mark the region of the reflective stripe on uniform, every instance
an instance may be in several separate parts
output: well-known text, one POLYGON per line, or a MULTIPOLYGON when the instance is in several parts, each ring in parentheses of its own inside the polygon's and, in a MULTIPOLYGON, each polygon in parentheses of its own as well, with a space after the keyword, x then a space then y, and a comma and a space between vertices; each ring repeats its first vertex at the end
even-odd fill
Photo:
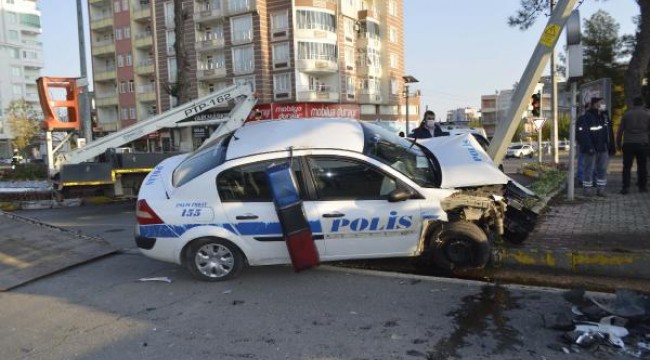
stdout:
POLYGON ((590 129, 588 130, 593 131, 597 131, 602 129, 604 127, 600 125, 598 126, 590 127, 590 129))

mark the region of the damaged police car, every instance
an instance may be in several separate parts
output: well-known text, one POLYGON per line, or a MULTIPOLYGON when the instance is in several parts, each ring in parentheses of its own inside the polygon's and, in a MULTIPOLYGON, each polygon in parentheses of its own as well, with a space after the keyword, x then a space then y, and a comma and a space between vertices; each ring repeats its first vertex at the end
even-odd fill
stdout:
POLYGON ((534 195, 519 186, 497 168, 473 136, 463 135, 417 140, 404 139, 372 123, 349 119, 297 119, 261 121, 248 124, 230 133, 208 141, 193 153, 170 158, 157 165, 142 183, 137 202, 136 242, 142 253, 151 258, 184 265, 198 279, 210 281, 226 280, 237 276, 246 265, 291 264, 265 171, 272 164, 288 163, 292 169, 305 214, 321 261, 394 257, 420 257, 446 269, 484 267, 489 261, 493 244, 502 239, 520 242, 534 226, 535 214, 523 207, 523 199, 534 195))

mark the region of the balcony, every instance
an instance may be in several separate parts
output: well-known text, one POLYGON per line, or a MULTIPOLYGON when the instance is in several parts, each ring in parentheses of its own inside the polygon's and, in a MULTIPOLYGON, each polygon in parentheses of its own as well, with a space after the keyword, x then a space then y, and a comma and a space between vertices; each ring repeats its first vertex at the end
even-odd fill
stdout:
POLYGON ((382 97, 380 92, 376 90, 365 90, 363 89, 359 91, 358 102, 364 104, 380 104, 382 101, 382 97))
POLYGON ((303 72, 319 74, 320 73, 333 73, 338 71, 338 66, 337 59, 334 57, 322 55, 313 55, 308 58, 304 57, 297 59, 296 67, 303 72))
POLYGON ((118 98, 116 93, 112 93, 108 92, 110 93, 104 93, 96 94, 95 97, 95 103, 97 107, 117 106, 118 104, 118 98))
POLYGON ((111 71, 111 69, 101 70, 97 72, 94 73, 93 76, 94 81, 106 81, 115 80, 116 78, 116 71, 114 67, 111 71))
POLYGON ((141 32, 136 34, 135 38, 134 45, 137 48, 148 48, 152 46, 153 46, 153 39, 152 32, 148 31, 144 31, 146 32, 141 32))
POLYGON ((113 26, 114 22, 112 15, 108 15, 110 16, 104 16, 92 19, 90 25, 90 29, 94 31, 103 29, 110 28, 113 26))
POLYGON ((135 5, 132 9, 132 14, 131 16, 134 21, 140 21, 144 19, 148 19, 151 18, 151 8, 150 4, 146 4, 141 4, 135 5))
POLYGON ((196 45, 195 43, 195 48, 197 52, 207 51, 216 49, 220 49, 224 47, 225 43, 223 36, 221 35, 214 36, 213 34, 209 36, 203 36, 197 40, 196 45))
POLYGON ((316 86, 303 87, 302 90, 299 86, 296 96, 296 101, 317 102, 339 102, 339 95, 334 88, 328 85, 318 85, 316 86))
POLYGON ((197 70, 197 80, 209 80, 222 78, 226 76, 226 70, 223 65, 218 67, 214 64, 203 64, 199 66, 199 70, 197 70))
POLYGON ((372 48, 378 50, 382 49, 381 48, 381 41, 380 37, 374 34, 368 33, 361 33, 357 38, 357 46, 360 48, 372 48))
POLYGON ((215 7, 209 3, 204 4, 200 4, 196 6, 193 18, 198 23, 212 21, 222 19, 224 15, 223 10, 219 7, 215 7))
POLYGON ((89 4, 92 5, 97 5, 104 4, 109 4, 109 0, 89 0, 89 4))
POLYGON ((139 75, 146 75, 153 74, 154 70, 154 64, 153 59, 149 58, 139 62, 136 66, 136 73, 139 75))
POLYGON ((315 27, 313 28, 298 28, 294 30, 296 37, 300 39, 308 39, 312 42, 314 40, 319 42, 322 41, 337 42, 337 36, 336 29, 332 28, 322 27, 315 27))
POLYGON ((377 78, 382 76, 382 67, 377 65, 370 65, 366 63, 360 62, 358 63, 357 64, 357 76, 362 77, 372 77, 377 78))
POLYGON ((380 14, 377 8, 367 8, 369 9, 360 10, 358 13, 358 17, 360 21, 363 21, 369 18, 370 18, 378 22, 380 18, 380 14))
POLYGON ((100 41, 93 43, 92 55, 94 56, 113 55, 115 52, 115 44, 113 40, 112 39, 110 40, 100 41))
POLYGON ((144 102, 149 102, 154 101, 156 100, 156 96, 154 84, 148 84, 146 85, 141 85, 137 87, 136 91, 138 100, 144 102))

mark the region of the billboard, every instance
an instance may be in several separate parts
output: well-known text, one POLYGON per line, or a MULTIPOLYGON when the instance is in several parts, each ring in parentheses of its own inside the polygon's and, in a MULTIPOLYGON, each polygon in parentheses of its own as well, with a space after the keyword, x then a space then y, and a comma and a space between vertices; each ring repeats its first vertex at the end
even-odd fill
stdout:
POLYGON ((279 104, 265 104, 256 106, 248 117, 248 120, 255 120, 255 115, 258 111, 262 114, 261 119, 267 120, 274 119, 318 118, 347 118, 360 119, 360 109, 359 105, 347 104, 304 103, 281 103, 279 104))

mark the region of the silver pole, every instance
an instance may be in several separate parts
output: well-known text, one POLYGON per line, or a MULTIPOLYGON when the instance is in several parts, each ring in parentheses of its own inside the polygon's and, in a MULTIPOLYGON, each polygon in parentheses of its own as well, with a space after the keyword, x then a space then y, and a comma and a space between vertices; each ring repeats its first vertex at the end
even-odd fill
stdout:
POLYGON ((570 146, 569 153, 569 165, 567 191, 567 196, 569 201, 574 200, 574 194, 575 166, 575 154, 576 156, 575 132, 577 116, 577 106, 576 102, 577 90, 577 82, 574 80, 571 84, 571 113, 569 135, 569 142, 570 146))
MULTIPOLYGON (((552 146, 553 160, 554 164, 559 164, 558 143, 558 93, 557 89, 556 66, 556 56, 554 48, 552 49, 550 61, 551 85, 551 95, 552 137, 549 145, 552 146)), ((550 1, 551 11, 553 10, 554 2, 553 0, 550 1)))
POLYGON ((409 129, 409 86, 407 83, 405 86, 406 110, 406 132, 405 136, 408 136, 410 132, 409 129))
POLYGON ((79 98, 80 115, 82 121, 83 135, 86 140, 86 144, 92 143, 92 124, 90 104, 91 100, 89 91, 90 87, 90 83, 88 78, 86 62, 85 34, 83 22, 82 0, 77 0, 77 17, 78 35, 81 78, 85 80, 86 84, 85 86, 81 87, 81 92, 79 98))

